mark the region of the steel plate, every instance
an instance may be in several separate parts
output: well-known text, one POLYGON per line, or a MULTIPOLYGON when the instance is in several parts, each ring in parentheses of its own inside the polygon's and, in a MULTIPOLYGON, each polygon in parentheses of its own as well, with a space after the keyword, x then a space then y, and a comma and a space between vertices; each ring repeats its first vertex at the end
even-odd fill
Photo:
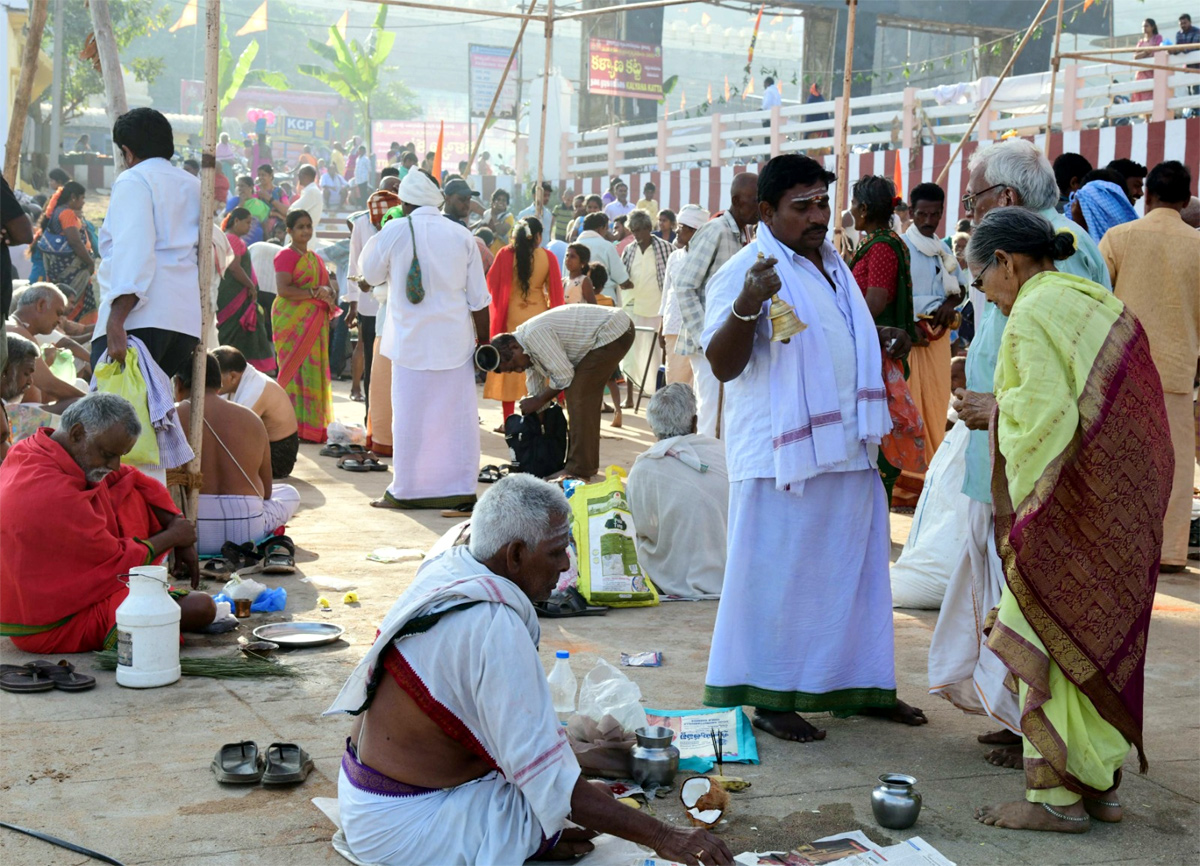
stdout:
POLYGON ((287 647, 313 647, 331 643, 339 639, 344 633, 345 629, 335 624, 326 622, 306 622, 302 621, 273 623, 257 627, 253 631, 253 635, 260 640, 268 640, 287 647))

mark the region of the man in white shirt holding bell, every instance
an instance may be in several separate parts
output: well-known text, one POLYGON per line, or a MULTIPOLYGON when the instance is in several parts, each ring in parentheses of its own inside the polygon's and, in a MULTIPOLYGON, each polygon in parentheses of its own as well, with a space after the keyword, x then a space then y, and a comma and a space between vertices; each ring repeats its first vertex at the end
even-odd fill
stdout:
POLYGON ((169 161, 174 152, 173 130, 164 115, 152 108, 136 108, 118 117, 113 129, 113 139, 123 155, 126 167, 113 184, 108 212, 98 236, 101 263, 97 274, 101 301, 90 352, 93 370, 106 350, 111 358, 124 364, 130 335, 140 338, 166 376, 172 376, 189 363, 201 333, 198 254, 200 219, 200 181, 169 161))

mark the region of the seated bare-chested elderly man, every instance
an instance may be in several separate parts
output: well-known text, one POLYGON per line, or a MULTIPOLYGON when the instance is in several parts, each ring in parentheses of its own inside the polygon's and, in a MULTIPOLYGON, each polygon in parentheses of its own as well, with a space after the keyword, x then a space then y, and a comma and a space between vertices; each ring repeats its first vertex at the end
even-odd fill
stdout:
MULTIPOLYGON (((142 428, 131 405, 119 396, 96 392, 77 401, 63 413, 59 430, 43 429, 10 449, 0 469, 0 607, 3 611, 0 635, 8 636, 19 649, 36 655, 96 651, 115 641, 115 611, 129 592, 123 577, 132 567, 161 563, 173 548, 176 555, 176 575, 190 578, 193 589, 200 583, 193 525, 179 513, 165 487, 133 467, 120 465, 120 458, 131 450, 142 428), (47 529, 55 526, 68 528, 47 545, 47 529)), ((211 597, 203 593, 193 592, 177 600, 182 610, 181 630, 196 631, 211 623, 216 610, 211 597)))
POLYGON ((58 428, 59 415, 79 398, 68 398, 49 404, 25 401, 31 391, 35 394, 32 384, 40 354, 36 344, 17 334, 11 332, 0 336, 6 341, 7 353, 4 366, 0 373, 0 399, 3 403, 3 410, 6 435, 5 441, 10 445, 29 437, 40 427, 58 428))
MULTIPOLYGON (((250 542, 257 544, 271 532, 289 521, 300 503, 299 491, 289 485, 273 484, 270 446, 266 429, 261 419, 252 410, 220 398, 221 375, 217 360, 210 353, 206 359, 203 442, 201 464, 202 483, 197 516, 198 550, 204 556, 219 554, 227 541, 240 546, 250 542)), ((188 366, 175 376, 177 410, 184 429, 190 424, 192 369, 188 366)))
MULTIPOLYGON (((39 337, 53 333, 67 310, 67 297, 52 283, 36 283, 17 292, 13 298, 13 310, 6 324, 6 332, 20 335, 36 344, 40 343, 39 337)), ((82 397, 85 392, 74 383, 58 378, 39 354, 35 367, 32 385, 27 397, 29 401, 50 403, 59 400, 82 397)))
POLYGON ((530 858, 566 859, 592 850, 588 838, 605 831, 653 848, 664 859, 691 864, 731 864, 733 859, 724 842, 703 830, 672 827, 615 801, 608 791, 586 783, 554 710, 537 648, 540 632, 533 602, 547 600, 560 572, 568 568, 569 506, 561 490, 530 475, 513 474, 494 484, 474 505, 469 542, 453 546, 422 564, 414 581, 391 609, 375 642, 326 713, 357 713, 339 774, 339 807, 345 846, 356 859, 375 864, 519 864, 530 858))
POLYGON ((294 407, 285 390, 276 381, 249 364, 241 351, 231 346, 220 346, 210 352, 220 365, 221 377, 220 394, 235 403, 250 409, 261 418, 266 428, 270 444, 273 479, 289 477, 294 467, 299 445, 298 424, 294 407))

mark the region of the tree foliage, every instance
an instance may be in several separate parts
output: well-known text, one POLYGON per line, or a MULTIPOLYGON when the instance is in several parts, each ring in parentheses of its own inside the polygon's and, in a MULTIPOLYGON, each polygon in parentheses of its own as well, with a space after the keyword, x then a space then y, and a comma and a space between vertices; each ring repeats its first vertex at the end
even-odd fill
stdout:
POLYGON ((230 46, 225 19, 223 15, 221 19, 220 36, 218 87, 219 98, 218 111, 222 113, 243 86, 260 83, 278 90, 286 90, 290 86, 286 76, 281 73, 262 69, 251 69, 252 65, 259 52, 259 43, 252 38, 235 61, 230 46))
MULTIPOLYGON (((54 52, 64 50, 63 103, 63 122, 80 114, 91 96, 104 94, 104 86, 101 77, 92 64, 78 58, 93 27, 89 10, 84 2, 66 2, 63 9, 63 34, 54 33, 54 16, 50 16, 46 31, 52 34, 54 52)), ((150 34, 167 26, 170 8, 165 6, 155 12, 155 0, 110 0, 110 12, 118 51, 122 51, 135 39, 150 34)), ((130 70, 138 81, 152 83, 166 66, 163 57, 123 58, 123 65, 130 70)), ((49 99, 49 90, 39 98, 49 99)))

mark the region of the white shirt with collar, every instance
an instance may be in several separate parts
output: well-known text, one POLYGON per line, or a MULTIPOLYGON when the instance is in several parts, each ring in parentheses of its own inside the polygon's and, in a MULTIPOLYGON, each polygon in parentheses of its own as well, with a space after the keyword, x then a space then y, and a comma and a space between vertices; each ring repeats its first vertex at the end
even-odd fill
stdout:
POLYGON ((362 252, 369 240, 380 232, 371 221, 368 213, 363 213, 354 223, 352 228, 349 251, 349 269, 350 287, 347 299, 358 304, 357 310, 359 315, 368 316, 376 316, 379 312, 380 304, 371 291, 364 292, 358 286, 362 269, 360 263, 362 252))
POLYGON ((632 203, 627 201, 623 203, 618 200, 614 200, 605 206, 604 211, 611 221, 620 216, 628 215, 636 206, 632 203))
POLYGON ((615 245, 601 234, 591 230, 585 230, 579 236, 577 241, 590 249, 592 263, 599 263, 603 265, 608 274, 608 281, 601 293, 613 298, 619 307, 622 302, 621 286, 631 278, 615 245))
POLYGON ((200 207, 200 179, 158 157, 144 160, 121 173, 113 185, 108 213, 98 233, 100 261, 97 276, 101 300, 93 338, 104 336, 114 300, 123 295, 136 295, 137 303, 125 320, 125 330, 153 327, 199 338, 201 332, 198 255, 200 207))
POLYGON ((782 97, 778 87, 775 83, 765 88, 762 101, 762 110, 768 110, 777 106, 782 106, 782 97))
POLYGON ((315 232, 322 218, 323 212, 323 195, 318 184, 314 182, 304 187, 288 208, 289 212, 302 210, 308 213, 312 220, 315 232))
POLYGON ((375 286, 388 283, 386 322, 376 324, 381 337, 381 355, 411 370, 454 370, 471 360, 477 340, 471 313, 488 307, 490 300, 478 246, 473 235, 459 223, 445 218, 437 208, 425 206, 416 208, 408 218, 394 218, 377 234, 368 240, 358 260, 364 280, 375 286), (414 235, 425 295, 421 303, 413 304, 406 295, 406 280, 414 255, 414 235))

